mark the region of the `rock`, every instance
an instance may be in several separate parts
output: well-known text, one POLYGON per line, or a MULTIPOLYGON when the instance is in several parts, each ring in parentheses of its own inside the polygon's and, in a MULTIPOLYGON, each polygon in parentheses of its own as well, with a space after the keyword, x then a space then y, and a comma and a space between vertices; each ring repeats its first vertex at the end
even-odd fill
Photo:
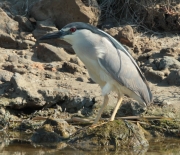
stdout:
POLYGON ((173 68, 176 69, 180 69, 180 62, 174 58, 173 57, 165 56, 158 62, 158 60, 156 64, 156 65, 159 70, 162 70, 166 68, 173 69, 173 68))
POLYGON ((71 97, 73 96, 68 96, 70 97, 61 104, 62 109, 65 110, 65 108, 68 112, 72 113, 76 112, 81 109, 85 107, 92 107, 94 104, 94 100, 92 96, 84 96, 84 97, 78 94, 78 95, 71 97))
MULTIPOLYGON (((154 108, 157 112, 156 111, 156 116, 165 116, 172 118, 180 117, 179 112, 180 106, 179 102, 180 92, 180 88, 175 86, 172 86, 168 84, 164 85, 166 86, 162 85, 160 88, 159 85, 154 88, 152 87, 153 100, 154 104, 159 105, 164 107, 159 107, 159 109, 158 111, 156 105, 154 108), (169 105, 169 108, 167 109, 166 105, 169 105), (172 117, 172 113, 174 116, 172 117), (168 89, 165 88, 168 87, 168 89), (161 113, 160 111, 161 109, 161 113), (174 110, 175 109, 177 110, 174 110)), ((150 113, 151 110, 152 109, 148 109, 150 113)), ((155 115, 154 113, 150 115, 155 115)))
POLYGON ((59 120, 57 121, 51 118, 49 119, 48 119, 43 123, 42 127, 41 127, 33 134, 31 138, 32 142, 37 143, 49 143, 47 142, 55 143, 59 142, 64 139, 68 139, 69 137, 70 136, 75 133, 76 129, 72 126, 67 123, 67 122, 63 120, 59 120))
POLYGON ((27 69, 22 66, 17 66, 13 68, 12 71, 12 72, 16 73, 23 74, 27 73, 27 69))
POLYGON ((175 71, 171 71, 171 72, 167 78, 168 83, 171 85, 173 85, 180 86, 180 70, 173 70, 175 71))
POLYGON ((65 49, 68 53, 73 53, 73 54, 75 53, 73 49, 72 50, 71 45, 64 41, 59 39, 56 39, 42 40, 41 41, 37 39, 41 38, 40 37, 48 33, 49 32, 54 32, 59 30, 57 29, 55 24, 49 19, 42 21, 37 21, 36 28, 33 32, 33 36, 40 42, 47 43, 51 45, 53 45, 57 47, 61 47, 65 49))
POLYGON ((0 30, 4 32, 4 33, 11 34, 18 34, 19 30, 19 26, 18 22, 17 22, 12 19, 0 8, 1 23, 0 24, 1 25, 0 30))
POLYGON ((11 99, 12 97, 13 99, 11 103, 11 106, 19 109, 29 105, 31 107, 36 107, 41 105, 42 107, 43 103, 42 100, 42 96, 37 92, 36 83, 32 82, 33 80, 32 81, 30 76, 28 80, 23 77, 23 76, 18 73, 15 73, 11 79, 11 83, 13 84, 14 91, 11 95, 11 99))
POLYGON ((15 39, 15 38, 19 31, 19 27, 18 22, 17 22, 12 19, 0 8, 0 13, 1 19, 0 26, 1 24, 0 31, 0 46, 6 48, 13 48, 13 49, 18 47, 18 45, 15 39))
POLYGON ((40 43, 37 47, 36 53, 37 51, 37 57, 42 60, 46 62, 59 61, 69 61, 70 57, 69 54, 66 53, 63 48, 59 48, 48 44, 42 43, 40 43))
POLYGON ((121 32, 122 28, 120 27, 114 27, 109 29, 104 29, 104 31, 111 35, 113 37, 117 39, 118 41, 119 39, 118 34, 120 30, 121 32))
POLYGON ((29 20, 28 21, 27 17, 23 17, 23 16, 18 15, 16 16, 15 16, 14 20, 15 20, 19 23, 20 29, 21 31, 28 32, 32 32, 34 28, 33 27, 33 26, 29 20))
POLYGON ((174 57, 178 55, 177 49, 176 51, 174 48, 164 48, 162 49, 161 49, 160 53, 164 55, 165 56, 174 56, 174 57))
POLYGON ((18 48, 18 44, 15 39, 15 38, 10 35, 6 33, 3 32, 5 31, 0 30, 0 47, 6 48, 10 48, 14 49, 18 48))
POLYGON ((132 111, 132 115, 135 116, 140 116, 140 114, 143 114, 145 112, 147 108, 146 107, 142 108, 142 105, 137 102, 133 101, 135 102, 131 102, 130 106, 132 111))
POLYGON ((68 62, 64 62, 62 66, 63 70, 70 73, 74 74, 78 72, 79 73, 83 74, 87 74, 87 71, 83 68, 73 63, 68 62))
POLYGON ((116 121, 110 122, 103 124, 99 124, 101 125, 94 127, 96 128, 87 127, 83 130, 81 130, 77 131, 75 135, 71 137, 71 138, 68 143, 68 144, 73 146, 79 149, 92 151, 96 151, 101 149, 102 148, 106 148, 106 150, 115 149, 124 149, 140 147, 141 148, 146 147, 149 145, 147 140, 145 139, 143 131, 136 125, 127 121, 118 120, 116 121))
POLYGON ((6 70, 12 72, 12 71, 15 66, 13 63, 9 62, 6 62, 1 65, 3 66, 1 66, 3 70, 6 70))
POLYGON ((80 66, 80 67, 84 67, 85 69, 85 66, 81 60, 76 56, 71 56, 70 61, 71 62, 76 64, 80 66))
POLYGON ((5 70, 1 70, 0 68, 0 81, 5 82, 10 81, 13 75, 13 73, 5 70))
POLYGON ((14 62, 17 63, 18 61, 18 56, 16 54, 12 54, 14 55, 10 55, 8 58, 9 63, 10 62, 14 62))
POLYGON ((133 47, 134 43, 134 34, 133 30, 131 26, 127 25, 128 26, 123 27, 123 29, 119 32, 117 38, 118 36, 118 39, 121 43, 126 45, 130 47, 133 47))
POLYGON ((150 51, 152 52, 143 53, 138 57, 138 61, 146 61, 150 58, 152 57, 153 59, 154 54, 158 52, 154 51, 150 51))
POLYGON ((82 82, 88 82, 88 79, 84 77, 77 77, 76 80, 82 82))
POLYGON ((20 32, 20 36, 22 39, 23 40, 29 40, 35 42, 36 42, 36 39, 34 38, 32 33, 28 32, 20 32))
POLYGON ((26 40, 19 40, 17 41, 18 43, 19 49, 29 49, 36 44, 35 43, 34 41, 26 40))
MULTIPOLYGON (((142 53, 140 46, 136 44, 135 46, 134 44, 134 50, 133 48, 134 53, 140 54, 141 53, 142 53)), ((141 56, 142 55, 138 56, 141 57, 141 56)), ((138 59, 139 59, 139 58, 138 57, 138 59)))
POLYGON ((158 83, 163 81, 164 77, 164 73, 162 71, 158 71, 150 69, 148 70, 146 70, 145 73, 145 77, 152 82, 158 83))
MULTIPOLYGON (((174 119, 167 119, 161 118, 163 119, 158 119, 154 121, 148 121, 145 126, 142 123, 142 127, 148 131, 150 131, 151 135, 158 137, 166 137, 164 136, 170 137, 174 137, 178 138, 180 137, 179 133, 180 125, 178 121, 174 119)), ((154 109, 150 108, 150 109, 152 113, 154 112, 159 113, 162 112, 160 108, 156 106, 156 107, 152 108, 154 109), (158 111, 159 109, 159 112, 158 111)), ((170 105, 165 108, 163 108, 163 110, 166 109, 166 111, 171 110, 172 105, 170 105)), ((170 117, 169 116, 165 116, 164 113, 160 116, 166 117, 170 117)), ((173 118, 172 115, 171 118, 173 118)), ((165 112, 164 110, 163 112, 165 112)))
POLYGON ((57 133, 53 132, 53 128, 48 124, 45 125, 41 127, 35 132, 31 138, 32 142, 35 143, 57 143, 61 141, 61 138, 57 133))
MULTIPOLYGON (((36 108, 44 106, 49 107, 54 106, 52 105, 58 104, 65 110, 69 112, 76 112, 81 109, 86 108, 90 108, 95 102, 92 93, 94 92, 84 92, 85 84, 91 85, 90 84, 83 82, 83 85, 81 86, 74 76, 66 78, 68 73, 60 73, 57 71, 52 71, 52 68, 50 67, 47 68, 47 65, 42 66, 41 62, 37 65, 31 63, 31 69, 27 69, 20 65, 13 66, 11 72, 15 72, 13 76, 10 72, 4 70, 0 71, 0 80, 5 83, 1 84, 0 94, 4 98, 6 102, 2 101, 7 105, 15 109, 20 109, 28 107, 32 108, 36 108)), ((53 67, 57 68, 56 66, 53 67)))
POLYGON ((48 18, 48 19, 41 21, 37 21, 35 30, 32 32, 34 37, 37 38, 39 38, 47 33, 48 30, 48 32, 53 31, 58 31, 58 29, 57 29, 55 24, 53 23, 51 19, 48 18))
POLYGON ((89 23, 93 25, 97 25, 99 14, 99 9, 96 7, 86 7, 81 0, 75 0, 70 3, 68 1, 64 0, 56 1, 58 0, 41 0, 36 3, 31 7, 30 12, 31 16, 35 18, 38 21, 42 21, 51 18, 57 26, 59 29, 63 27, 67 24, 73 22, 77 22, 79 21, 89 23), (67 13, 68 11, 68 15, 67 13))

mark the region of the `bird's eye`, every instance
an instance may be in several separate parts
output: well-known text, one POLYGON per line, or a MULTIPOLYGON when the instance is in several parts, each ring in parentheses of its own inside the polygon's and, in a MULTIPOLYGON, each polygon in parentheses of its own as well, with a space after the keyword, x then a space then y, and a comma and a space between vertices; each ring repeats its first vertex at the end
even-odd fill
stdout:
POLYGON ((75 32, 76 30, 76 28, 70 28, 70 32, 75 32))

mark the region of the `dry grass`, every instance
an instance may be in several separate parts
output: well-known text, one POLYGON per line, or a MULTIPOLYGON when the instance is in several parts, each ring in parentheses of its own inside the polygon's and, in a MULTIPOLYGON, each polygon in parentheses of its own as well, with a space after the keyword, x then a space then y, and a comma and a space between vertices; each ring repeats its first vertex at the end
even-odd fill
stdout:
POLYGON ((180 1, 178 0, 99 0, 100 7, 102 12, 101 15, 101 21, 103 21, 109 18, 112 19, 112 18, 118 23, 121 25, 127 24, 134 25, 150 29, 167 30, 180 30, 180 19, 179 21, 180 13, 180 1), (169 23, 173 22, 174 20, 174 24, 179 25, 174 27, 171 25, 168 26, 169 23))

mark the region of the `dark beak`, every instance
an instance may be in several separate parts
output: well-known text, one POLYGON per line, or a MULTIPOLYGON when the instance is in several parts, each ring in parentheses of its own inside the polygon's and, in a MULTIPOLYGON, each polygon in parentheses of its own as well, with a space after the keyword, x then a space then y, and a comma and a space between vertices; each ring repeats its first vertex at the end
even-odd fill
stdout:
POLYGON ((45 35, 38 39, 41 40, 54 39, 60 38, 59 39, 63 37, 65 34, 65 32, 61 30, 53 33, 50 33, 45 35))

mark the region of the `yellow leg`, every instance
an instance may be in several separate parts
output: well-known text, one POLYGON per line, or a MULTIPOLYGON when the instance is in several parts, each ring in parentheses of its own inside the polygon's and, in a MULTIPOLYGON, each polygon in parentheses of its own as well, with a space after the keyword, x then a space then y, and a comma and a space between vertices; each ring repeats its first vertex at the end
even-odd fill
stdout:
POLYGON ((105 95, 104 97, 104 101, 102 107, 101 105, 101 109, 100 109, 96 118, 93 124, 97 124, 105 107, 107 106, 109 100, 108 95, 105 95))
POLYGON ((118 96, 118 101, 115 107, 112 115, 111 116, 110 121, 113 121, 118 110, 122 102, 123 98, 119 93, 118 96))

